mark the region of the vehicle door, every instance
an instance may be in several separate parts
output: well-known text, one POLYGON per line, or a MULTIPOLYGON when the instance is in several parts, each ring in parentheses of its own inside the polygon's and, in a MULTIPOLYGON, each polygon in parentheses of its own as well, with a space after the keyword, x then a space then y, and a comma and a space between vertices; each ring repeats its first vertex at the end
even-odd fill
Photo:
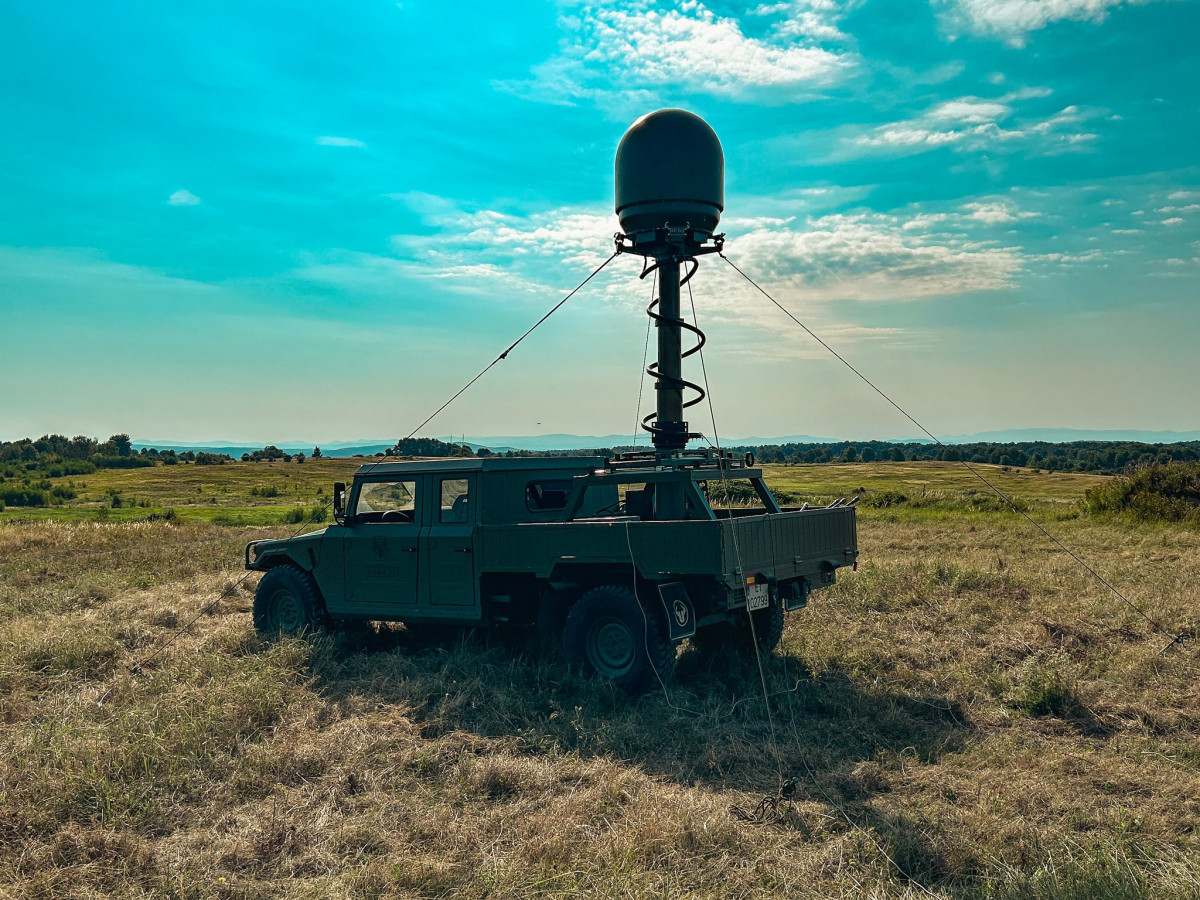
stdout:
POLYGON ((361 481, 349 510, 344 546, 346 597, 349 612, 369 615, 374 612, 382 616, 396 615, 417 605, 419 583, 420 535, 423 525, 420 478, 401 478, 382 476, 361 481))
MULTIPOLYGON (((477 507, 477 478, 474 474, 460 475, 433 476, 432 485, 436 501, 432 509, 435 519, 424 533, 423 541, 427 578, 423 581, 430 607, 443 608, 444 614, 457 615, 445 607, 476 607, 478 600, 478 578, 475 567, 474 538, 477 507)), ((464 609, 461 614, 465 617, 472 617, 475 613, 464 609)))

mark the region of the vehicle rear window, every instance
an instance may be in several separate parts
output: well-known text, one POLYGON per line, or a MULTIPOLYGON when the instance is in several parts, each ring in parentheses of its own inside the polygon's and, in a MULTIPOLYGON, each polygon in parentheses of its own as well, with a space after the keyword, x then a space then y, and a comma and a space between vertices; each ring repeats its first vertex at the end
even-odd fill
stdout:
POLYGON ((565 509, 572 482, 568 479, 532 481, 527 484, 526 491, 526 500, 528 509, 532 511, 548 511, 565 509))

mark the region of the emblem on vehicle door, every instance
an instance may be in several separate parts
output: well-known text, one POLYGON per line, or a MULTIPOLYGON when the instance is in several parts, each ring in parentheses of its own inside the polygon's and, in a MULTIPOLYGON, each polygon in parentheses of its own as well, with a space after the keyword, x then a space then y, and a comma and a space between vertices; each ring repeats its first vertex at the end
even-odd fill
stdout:
POLYGON ((673 604, 673 611, 675 619, 679 627, 683 628, 687 626, 690 617, 690 613, 686 604, 681 599, 676 599, 673 604))
POLYGON ((385 560, 388 556, 388 547, 386 537, 373 537, 371 545, 372 555, 374 559, 380 561, 385 560))

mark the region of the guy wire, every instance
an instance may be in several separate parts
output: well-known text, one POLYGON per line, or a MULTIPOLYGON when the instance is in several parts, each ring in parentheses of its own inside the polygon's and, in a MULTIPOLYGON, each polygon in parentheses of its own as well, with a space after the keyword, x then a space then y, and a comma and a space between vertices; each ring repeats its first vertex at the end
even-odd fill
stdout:
MULTIPOLYGON (((787 695, 792 734, 793 739, 799 744, 799 731, 795 720, 794 693, 799 687, 799 683, 772 694, 768 692, 761 650, 758 643, 752 614, 747 610, 763 695, 764 704, 770 725, 779 786, 778 799, 767 796, 759 805, 760 809, 769 804, 772 809, 777 809, 776 803, 784 797, 784 784, 783 763, 770 706, 770 698, 782 693, 787 695)), ((852 829, 864 835, 884 858, 898 873, 928 896, 936 896, 929 888, 913 879, 887 851, 877 836, 854 821, 843 807, 838 804, 823 787, 805 757, 800 753, 800 760, 810 781, 827 802, 846 822, 852 829)), ((720 461, 720 472, 728 508, 732 511, 723 459, 720 448, 719 434, 711 392, 707 392, 715 443, 720 461)), ((733 536, 737 571, 744 584, 744 575, 737 538, 736 522, 731 514, 731 532, 733 536)), ((689 300, 692 309, 693 323, 698 327, 694 298, 689 284, 689 300)), ((754 822, 740 807, 734 806, 730 811, 741 818, 754 822)), ((700 355, 703 379, 707 390, 709 386, 704 358, 701 350, 700 355)))
MULTIPOLYGON (((718 457, 718 470, 721 480, 735 554, 736 571, 745 597, 746 588, 745 577, 737 534, 738 524, 733 514, 732 503, 727 480, 726 463, 721 449, 712 396, 709 385, 702 346, 698 349, 713 430, 714 441, 718 457)), ((747 600, 746 613, 751 633, 751 642, 755 651, 756 661, 763 693, 764 706, 770 729, 780 791, 784 782, 781 757, 765 674, 753 614, 749 609, 747 600)), ((699 329, 693 291, 689 277, 688 291, 694 326, 699 329)))
MULTIPOLYGON (((1174 635, 1167 629, 1130 600, 1117 588, 1011 500, 999 489, 965 460, 957 459, 960 464, 991 490, 1014 511, 1025 519, 1130 608, 1148 622, 1156 631, 1172 639, 1162 650, 1164 651, 1185 639, 1185 633, 1174 635)), ((873 390, 941 448, 949 449, 943 441, 910 414, 793 314, 726 256, 723 252, 719 252, 720 256, 740 275, 810 336, 848 368, 873 390)))
MULTIPOLYGON (((479 380, 488 371, 499 362, 507 358, 508 354, 565 304, 619 255, 615 252, 601 264, 468 382, 398 443, 411 438, 479 380)), ((140 675, 144 666, 156 658, 202 617, 228 597, 253 574, 255 570, 248 570, 216 598, 206 605, 191 619, 173 633, 147 656, 130 668, 130 674, 140 675)), ((295 539, 308 527, 324 516, 332 504, 332 499, 316 509, 300 527, 284 540, 285 544, 295 539)), ((385 456, 370 464, 362 474, 368 474, 377 466, 388 460, 385 456)))

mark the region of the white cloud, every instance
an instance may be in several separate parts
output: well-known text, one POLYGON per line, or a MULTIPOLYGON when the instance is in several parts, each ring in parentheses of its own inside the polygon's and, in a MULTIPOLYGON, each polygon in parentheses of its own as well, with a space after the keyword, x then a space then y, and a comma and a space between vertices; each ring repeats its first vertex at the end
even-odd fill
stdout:
POLYGON ((965 152, 1008 147, 1026 150, 1032 147, 1045 154, 1076 150, 1097 139, 1097 134, 1081 130, 1081 123, 1095 115, 1072 104, 1047 117, 1019 117, 1013 103, 1028 99, 1043 98, 1049 94, 1045 89, 1038 88, 1013 92, 993 101, 970 96, 942 102, 914 118, 885 124, 846 139, 847 147, 863 152, 914 153, 949 146, 965 152))
POLYGON ((603 100, 621 96, 633 103, 650 103, 658 90, 672 87, 736 100, 752 91, 809 89, 830 84, 855 63, 844 49, 828 49, 820 44, 846 40, 836 25, 842 6, 830 0, 803 0, 760 7, 750 15, 784 17, 771 25, 763 38, 747 36, 737 18, 717 15, 697 0, 686 0, 675 8, 660 10, 644 0, 619 6, 585 5, 559 20, 566 33, 557 56, 535 68, 533 81, 500 83, 497 87, 545 101, 569 104, 582 99, 603 100))
POLYGON ((1169 200, 1179 201, 1184 200, 1200 199, 1200 191, 1177 190, 1168 195, 1169 200))
POLYGON ((1145 3, 1151 0, 936 0, 936 4, 948 10, 949 23, 954 30, 962 29, 1002 39, 1014 46, 1023 46, 1029 33, 1041 29, 1054 22, 1069 20, 1097 23, 1105 19, 1110 10, 1128 3, 1145 3))
POLYGON ((766 224, 730 241, 730 255, 736 254, 740 266, 765 283, 786 293, 795 293, 809 300, 904 300, 1009 288, 1022 265, 1021 250, 972 239, 959 232, 925 230, 963 217, 920 217, 918 227, 910 227, 914 217, 874 213, 828 215, 784 228, 766 224))
POLYGON ((1179 225, 1183 223, 1185 219, 1178 217, 1173 217, 1162 220, 1159 224, 1171 227, 1179 225))
POLYGON ((201 203, 201 199, 186 189, 180 189, 171 194, 167 200, 168 204, 175 206, 193 206, 201 203))
MULTIPOLYGON (((969 233, 1035 216, 1006 199, 983 198, 960 206, 963 212, 856 213, 801 219, 780 216, 727 218, 721 224, 731 235, 728 245, 753 275, 775 290, 802 291, 805 299, 905 300, 1009 287, 1023 263, 1019 248, 997 246, 969 233)), ((567 207, 524 217, 493 210, 452 211, 419 196, 424 221, 438 230, 434 236, 397 235, 392 241, 395 252, 412 260, 425 274, 440 277, 521 278, 558 284, 565 269, 577 274, 595 267, 612 252, 608 238, 617 228, 615 217, 567 207)), ((704 279, 717 293, 716 308, 732 314, 744 298, 730 269, 704 260, 704 279)), ((628 298, 628 284, 612 284, 608 296, 628 298)))
POLYGON ((345 137, 333 136, 320 136, 316 138, 316 144, 324 146, 359 148, 361 149, 366 147, 365 143, 359 140, 345 137))
POLYGON ((1010 202, 1000 200, 985 202, 975 202, 964 204, 962 208, 969 211, 968 217, 987 224, 995 224, 1012 223, 1017 221, 1036 217, 1036 213, 1020 210, 1010 202))
POLYGON ((966 125, 990 123, 1007 117, 1011 111, 1010 107, 1002 103, 991 101, 985 101, 970 97, 944 102, 927 113, 928 118, 937 121, 946 121, 966 125))

